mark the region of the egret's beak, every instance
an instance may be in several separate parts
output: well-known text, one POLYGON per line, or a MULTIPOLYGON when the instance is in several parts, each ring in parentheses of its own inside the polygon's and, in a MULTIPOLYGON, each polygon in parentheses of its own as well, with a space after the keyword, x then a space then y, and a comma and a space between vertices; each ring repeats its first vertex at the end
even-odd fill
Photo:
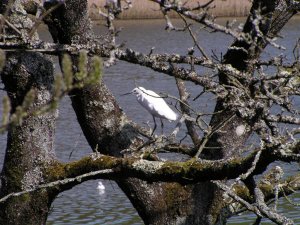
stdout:
POLYGON ((121 94, 120 96, 124 96, 127 95, 132 94, 132 92, 128 92, 130 93, 121 94))

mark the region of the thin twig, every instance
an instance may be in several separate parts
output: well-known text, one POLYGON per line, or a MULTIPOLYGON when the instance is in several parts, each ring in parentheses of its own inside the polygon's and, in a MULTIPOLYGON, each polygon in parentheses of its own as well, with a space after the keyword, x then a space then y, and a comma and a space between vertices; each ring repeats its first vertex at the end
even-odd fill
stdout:
POLYGON ((81 175, 77 176, 73 178, 68 178, 61 180, 56 181, 44 184, 39 185, 31 189, 28 189, 23 191, 11 193, 0 199, 0 202, 3 202, 7 200, 12 197, 16 197, 21 195, 29 193, 42 189, 46 188, 50 188, 54 187, 68 184, 73 182, 80 183, 81 183, 86 179, 97 176, 98 175, 108 175, 114 173, 114 170, 112 169, 107 169, 103 170, 100 170, 91 172, 81 175))

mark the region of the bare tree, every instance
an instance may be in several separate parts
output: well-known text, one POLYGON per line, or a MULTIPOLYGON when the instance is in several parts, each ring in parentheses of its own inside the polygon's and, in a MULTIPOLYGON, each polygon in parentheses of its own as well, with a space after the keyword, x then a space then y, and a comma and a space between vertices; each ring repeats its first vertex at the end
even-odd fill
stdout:
POLYGON ((188 50, 186 55, 170 54, 140 53, 116 42, 117 29, 114 25, 114 18, 132 5, 130 1, 113 1, 117 4, 106 4, 106 10, 98 11, 106 18, 109 31, 107 35, 97 38, 93 32, 87 10, 87 0, 47 1, 43 4, 37 1, 1 1, 1 78, 8 96, 4 99, 3 122, 1 129, 8 131, 6 153, 1 177, 0 202, 0 224, 44 224, 52 202, 58 194, 88 180, 101 178, 115 180, 128 197, 146 224, 226 224, 226 219, 242 209, 251 211, 257 215, 257 223, 265 217, 278 224, 293 224, 293 221, 269 206, 270 201, 275 201, 275 207, 279 197, 291 194, 299 189, 299 173, 283 181, 283 169, 278 166, 270 170, 260 180, 254 176, 264 173, 269 165, 275 161, 288 162, 299 162, 299 107, 292 98, 299 98, 299 41, 295 40, 294 59, 288 62, 281 54, 262 61, 260 57, 267 45, 282 49, 275 41, 284 26, 300 8, 300 1, 282 0, 273 1, 263 0, 254 0, 248 17, 242 29, 229 23, 225 26, 218 24, 209 12, 212 2, 189 7, 179 1, 169 1, 151 0, 159 5, 166 20, 166 30, 188 32, 194 42, 194 47, 188 50), (154 135, 146 128, 141 127, 128 119, 102 80, 101 62, 95 56, 103 57, 104 65, 109 67, 121 60, 147 67, 176 79, 179 96, 179 107, 182 117, 172 135, 168 137, 154 135), (94 153, 69 163, 62 163, 57 159, 53 146, 57 102, 66 94, 70 94, 73 108, 85 137, 94 153), (191 21, 202 26, 209 32, 220 32, 231 36, 235 39, 222 59, 204 51, 192 28, 191 21), (197 87, 204 87, 197 99, 201 101, 204 92, 215 95, 216 105, 210 121, 206 123, 204 115, 191 108, 184 82, 191 82, 197 87), (157 154, 161 151, 176 152, 190 157, 187 161, 161 161, 157 154), (36 32, 37 27, 42 22, 46 23, 55 42, 47 43, 40 40, 36 32), (182 145, 175 137, 183 121, 192 140, 189 145, 182 145), (64 77, 54 78, 50 55, 58 56, 64 77), (169 16, 169 11, 175 11, 185 24, 180 28, 174 26, 169 16), (258 136, 257 144, 252 147, 245 144, 252 133, 258 136), (212 73, 200 74, 196 68, 209 68, 212 73), (274 113, 274 106, 281 110, 274 113), (37 17, 33 20, 29 13, 37 17), (288 125, 283 130, 281 125, 288 125))

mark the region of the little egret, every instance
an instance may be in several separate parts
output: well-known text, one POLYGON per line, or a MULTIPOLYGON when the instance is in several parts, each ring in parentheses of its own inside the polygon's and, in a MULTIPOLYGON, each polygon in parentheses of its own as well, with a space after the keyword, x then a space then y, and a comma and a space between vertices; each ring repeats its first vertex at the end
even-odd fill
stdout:
POLYGON ((104 194, 105 192, 105 187, 101 181, 99 181, 98 184, 97 189, 100 195, 104 194))
POLYGON ((130 92, 123 95, 131 94, 135 95, 138 102, 152 115, 154 123, 154 127, 151 134, 151 137, 157 127, 155 117, 160 118, 161 122, 161 126, 163 130, 163 124, 162 119, 166 119, 170 121, 174 121, 178 119, 178 115, 173 111, 163 99, 163 98, 153 91, 149 90, 144 89, 146 88, 140 87, 136 87, 138 88, 135 88, 130 92))

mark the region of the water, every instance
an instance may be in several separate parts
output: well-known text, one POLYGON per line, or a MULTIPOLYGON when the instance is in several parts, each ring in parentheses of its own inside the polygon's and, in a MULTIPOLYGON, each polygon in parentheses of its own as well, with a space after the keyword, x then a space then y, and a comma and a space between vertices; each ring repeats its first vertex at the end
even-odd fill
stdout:
MULTIPOLYGON (((89 181, 61 194, 54 202, 46 225, 57 225, 84 224, 88 225, 101 224, 114 225, 112 224, 136 225, 143 224, 130 202, 113 181, 104 180, 105 191, 98 192, 98 181, 89 181)), ((136 83, 148 89, 177 96, 174 79, 140 66, 123 62, 119 62, 114 66, 105 70, 104 81, 116 97, 120 105, 130 118, 140 124, 150 121, 152 127, 152 118, 136 101, 134 96, 128 96, 120 97, 120 95, 133 89, 136 83)), ((119 21, 118 26, 123 28, 117 42, 124 42, 126 46, 135 50, 148 53, 155 46, 154 53, 160 53, 164 52, 185 54, 188 48, 193 46, 192 40, 187 33, 179 32, 165 32, 163 20, 147 20, 145 21, 119 21)), ((56 149, 58 158, 65 162, 78 159, 91 151, 78 124, 69 99, 65 97, 60 105, 60 113, 57 123, 56 140, 56 149)), ((208 55, 216 54, 219 58, 233 40, 228 36, 215 33, 209 34, 195 26, 200 43, 204 48, 208 55)), ((287 37, 279 42, 287 47, 286 54, 291 57, 292 47, 299 35, 299 26, 300 18, 291 22, 282 33, 287 37)), ((194 102, 195 109, 203 113, 213 112, 214 104, 213 96, 207 95, 194 102)), ((299 208, 291 206, 282 198, 279 209, 287 216, 293 218, 296 223, 300 223, 300 219, 297 212, 299 208)), ((255 219, 252 213, 230 218, 229 224, 246 224, 253 223, 255 219)), ((187 87, 191 94, 191 100, 203 90, 187 82, 187 87)), ((0 135, 0 142, 2 147, 0 153, 0 167, 2 166, 4 155, 6 135, 0 135)), ((286 166, 286 175, 297 171, 297 164, 292 166, 286 166)), ((279 51, 268 46, 264 57, 279 51)), ((174 124, 165 122, 165 133, 173 129, 174 124)), ((103 29, 101 22, 95 28, 96 33, 101 33, 103 29)), ((43 30, 41 38, 49 39, 49 35, 43 30)), ((299 202, 299 195, 295 195, 294 202, 299 202)), ((199 73, 204 73, 208 70, 202 69, 199 73)), ((271 224, 266 219, 263 224, 271 224)))
POLYGON ((70 224, 86 224, 90 225, 97 224, 126 224, 130 225, 132 224, 137 225, 142 224, 140 219, 131 204, 121 192, 118 187, 114 182, 105 180, 101 182, 105 185, 105 190, 101 192, 97 189, 97 181, 88 181, 81 185, 75 187, 71 190, 63 193, 55 200, 53 208, 49 216, 47 224, 63 225, 70 224))

